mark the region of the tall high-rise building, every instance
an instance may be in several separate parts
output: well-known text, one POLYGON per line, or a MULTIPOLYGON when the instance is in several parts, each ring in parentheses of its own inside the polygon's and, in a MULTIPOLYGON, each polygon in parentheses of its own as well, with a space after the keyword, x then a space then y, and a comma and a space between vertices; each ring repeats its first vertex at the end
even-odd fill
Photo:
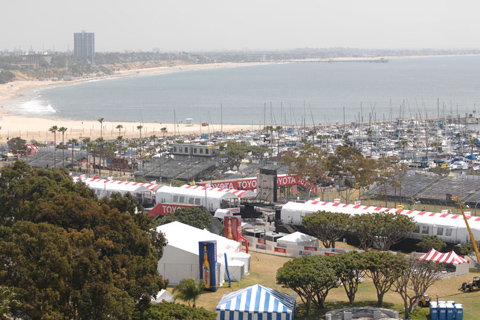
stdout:
POLYGON ((94 63, 95 47, 95 33, 87 33, 85 30, 80 33, 74 33, 74 54, 76 57, 80 57, 88 60, 92 63, 94 63))

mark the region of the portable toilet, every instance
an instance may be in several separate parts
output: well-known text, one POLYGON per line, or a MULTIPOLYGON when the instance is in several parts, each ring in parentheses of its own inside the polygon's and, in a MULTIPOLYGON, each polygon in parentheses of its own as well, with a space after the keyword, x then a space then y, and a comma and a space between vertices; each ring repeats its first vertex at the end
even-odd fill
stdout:
POLYGON ((455 306, 455 301, 447 301, 446 304, 453 304, 451 305, 455 306))
POLYGON ((456 304, 455 307, 455 320, 463 320, 463 305, 461 304, 456 304))
POLYGON ((442 303, 441 305, 439 302, 438 307, 438 320, 447 320, 446 317, 446 304, 442 303))
POLYGON ((438 309, 437 302, 435 301, 431 301, 430 304, 430 316, 431 320, 437 320, 438 318, 438 309))
POLYGON ((449 320, 454 320, 455 312, 454 305, 450 303, 447 303, 446 306, 446 319, 449 320))

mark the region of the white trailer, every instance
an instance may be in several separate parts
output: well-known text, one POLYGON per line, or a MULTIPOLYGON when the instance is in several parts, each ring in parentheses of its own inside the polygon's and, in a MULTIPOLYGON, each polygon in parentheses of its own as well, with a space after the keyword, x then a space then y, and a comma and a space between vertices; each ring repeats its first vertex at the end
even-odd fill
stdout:
POLYGON ((215 188, 202 187, 200 188, 173 187, 169 186, 164 186, 156 190, 156 201, 157 205, 162 204, 174 204, 203 206, 204 207, 213 214, 219 209, 226 209, 235 214, 240 214, 240 199, 235 193, 220 191, 215 188))

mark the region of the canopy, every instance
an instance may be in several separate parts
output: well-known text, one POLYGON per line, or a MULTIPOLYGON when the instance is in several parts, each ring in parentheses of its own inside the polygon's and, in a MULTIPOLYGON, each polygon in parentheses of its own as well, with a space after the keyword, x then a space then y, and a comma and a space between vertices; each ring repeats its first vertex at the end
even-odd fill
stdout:
POLYGON ((217 320, 234 319, 276 319, 289 320, 293 319, 295 306, 296 297, 291 295, 287 294, 256 284, 256 285, 249 287, 224 295, 216 308, 217 320))
POLYGON ((154 303, 159 303, 163 301, 172 302, 174 302, 174 297, 171 293, 164 289, 163 289, 157 293, 156 297, 151 299, 151 302, 154 303))
POLYGON ((318 247, 319 242, 317 238, 313 237, 297 231, 293 233, 277 239, 277 245, 285 248, 290 247, 318 247))
POLYGON ((441 253, 436 250, 432 248, 429 252, 419 258, 419 260, 432 261, 436 262, 437 263, 444 263, 456 265, 464 263, 468 263, 468 260, 465 259, 459 256, 452 250, 451 252, 447 253, 441 253))

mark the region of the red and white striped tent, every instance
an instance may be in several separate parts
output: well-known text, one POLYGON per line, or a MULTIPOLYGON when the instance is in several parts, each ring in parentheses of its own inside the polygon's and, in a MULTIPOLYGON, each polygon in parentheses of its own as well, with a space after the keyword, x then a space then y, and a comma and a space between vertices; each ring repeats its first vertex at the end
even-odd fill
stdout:
POLYGON ((432 261, 438 263, 443 263, 456 265, 464 263, 468 263, 469 261, 457 255, 453 250, 447 253, 441 253, 436 250, 432 248, 429 252, 418 258, 418 260, 432 261))

